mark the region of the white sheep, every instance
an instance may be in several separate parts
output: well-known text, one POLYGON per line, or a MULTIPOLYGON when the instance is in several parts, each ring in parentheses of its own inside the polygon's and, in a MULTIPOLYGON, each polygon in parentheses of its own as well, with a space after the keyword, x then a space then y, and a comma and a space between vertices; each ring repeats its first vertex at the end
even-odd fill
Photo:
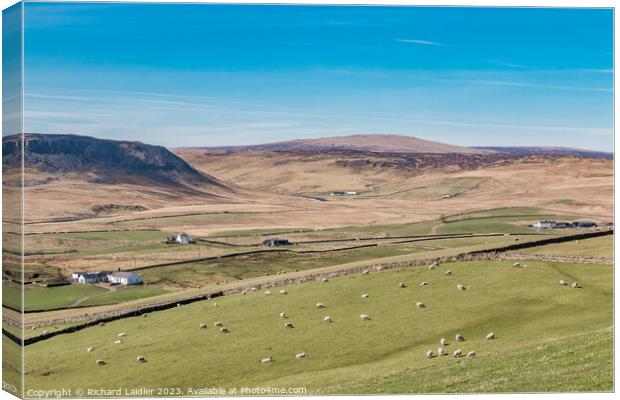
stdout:
POLYGON ((491 340, 495 339, 495 335, 494 332, 491 332, 486 335, 486 340, 491 340))
POLYGON ((446 270, 444 273, 444 275, 452 275, 452 271, 450 270, 446 270))
POLYGON ((213 305, 213 307, 218 307, 218 303, 216 302, 214 302, 213 305))
POLYGON ((399 284, 399 288, 406 288, 406 287, 405 283, 401 282, 399 284))
POLYGON ((219 327, 223 327, 223 323, 219 321, 216 321, 214 324, 214 326, 219 327))
POLYGON ((271 293, 268 289, 267 292, 266 290, 264 294, 267 295, 271 295, 271 293))
POLYGON ((272 357, 270 356, 262 359, 261 358, 261 362, 262 364, 271 363, 272 361, 272 357))
POLYGON ((316 306, 317 309, 321 309, 326 308, 324 304, 322 303, 317 303, 316 306))
POLYGON ((291 323, 289 322, 287 322, 284 324, 285 328, 290 329, 294 328, 294 325, 291 323))
POLYGON ((306 353, 304 352, 303 352, 296 354, 295 358, 296 357, 298 359, 302 359, 306 357, 306 353))
POLYGON ((458 333, 455 337, 455 339, 457 342, 461 342, 465 340, 463 336, 459 334, 458 333))
POLYGON ((442 356, 447 354, 444 350, 444 348, 443 347, 439 347, 437 351, 438 352, 438 356, 442 356))
POLYGON ((50 331, 46 330, 45 330, 41 333, 44 335, 48 333, 50 331))
POLYGON ((122 337, 126 336, 126 333, 124 332, 121 333, 120 334, 119 332, 118 337, 122 337))
POLYGON ((90 346, 92 347, 89 347, 85 350, 88 352, 92 352, 94 349, 94 347, 90 346))
POLYGON ((424 303, 420 302, 416 302, 416 305, 418 309, 422 309, 426 308, 426 305, 424 303))
POLYGON ((281 312, 280 314, 280 318, 284 318, 282 319, 288 318, 286 314, 287 313, 281 312))
POLYGON ((241 291, 241 293, 242 295, 246 295, 247 293, 247 289, 246 291, 245 289, 241 291))
POLYGON ((286 295, 287 294, 287 290, 283 289, 281 291, 280 289, 280 294, 286 295))
POLYGON ((559 281, 560 285, 564 286, 567 285, 567 282, 563 281, 565 280, 561 280, 559 281))
POLYGON ((219 331, 222 333, 227 333, 230 331, 225 327, 220 327, 219 331))
POLYGON ((576 282, 573 282, 571 285, 572 288, 578 288, 582 287, 576 282))
POLYGON ((327 283, 325 282, 329 282, 329 279, 328 278, 324 278, 323 277, 322 282, 327 283))
POLYGON ((429 282, 425 281, 424 281, 420 283, 420 286, 425 286, 429 285, 429 282))
POLYGON ((469 357, 471 358, 475 357, 476 354, 475 351, 471 351, 467 353, 467 357, 469 357))
POLYGON ((369 297, 369 294, 367 293, 365 293, 361 295, 362 299, 363 297, 364 299, 369 297))
POLYGON ((200 329, 205 329, 207 328, 207 324, 205 323, 201 323, 199 326, 200 329))
POLYGON ((462 284, 458 284, 457 286, 457 290, 463 291, 466 290, 465 286, 462 284))
POLYGON ((117 340, 113 343, 116 344, 122 344, 123 343, 122 340, 118 339, 120 340, 117 340))
POLYGON ((426 353, 426 357, 428 358, 432 358, 433 356, 433 352, 432 350, 428 350, 426 353))
POLYGON ((257 287, 253 287, 249 290, 253 291, 257 291, 258 290, 257 287))
POLYGON ((145 318, 148 317, 148 313, 147 315, 146 313, 142 315, 144 319, 145 318))
POLYGON ((369 270, 365 270, 360 274, 365 275, 369 274, 369 270))
POLYGON ((453 357, 456 358, 460 357, 462 354, 462 350, 458 349, 453 352, 453 357))
POLYGON ((361 314, 360 317, 360 318, 362 321, 366 321, 370 320, 370 317, 369 316, 365 314, 361 314))
POLYGON ((441 338, 440 341, 440 345, 444 346, 448 345, 448 343, 447 339, 443 338, 441 338))
POLYGON ((436 268, 437 264, 436 263, 432 263, 434 264, 429 265, 428 269, 430 270, 434 270, 436 268))
POLYGON ((136 362, 142 363, 146 362, 145 357, 143 356, 138 356, 136 360, 138 361, 136 362))
POLYGON ((101 359, 97 359, 96 361, 96 365, 105 365, 106 363, 105 361, 101 359))
POLYGON ((323 319, 324 322, 329 323, 333 322, 332 318, 329 316, 325 316, 323 319))
POLYGON ((519 262, 515 262, 512 266, 512 267, 516 268, 520 267, 520 263, 519 262))

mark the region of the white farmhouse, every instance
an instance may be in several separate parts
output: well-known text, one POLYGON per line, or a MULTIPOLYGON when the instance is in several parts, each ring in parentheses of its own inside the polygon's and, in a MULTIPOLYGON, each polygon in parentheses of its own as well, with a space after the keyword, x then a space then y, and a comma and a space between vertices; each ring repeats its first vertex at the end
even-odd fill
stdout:
POLYGON ((556 223, 555 221, 547 220, 542 220, 538 222, 534 224, 533 223, 533 227, 547 229, 555 228, 556 227, 556 223))
POLYGON ((88 273, 80 272, 72 273, 72 278, 79 283, 84 284, 89 284, 102 283, 107 281, 107 277, 108 273, 106 272, 94 272, 88 273))
POLYGON ((179 243, 182 244, 189 244, 194 242, 192 238, 188 235, 184 233, 180 233, 182 234, 178 234, 175 240, 179 243))
POLYGON ((130 285, 136 285, 142 283, 142 282, 139 276, 130 272, 119 271, 108 274, 108 281, 113 284, 130 285))

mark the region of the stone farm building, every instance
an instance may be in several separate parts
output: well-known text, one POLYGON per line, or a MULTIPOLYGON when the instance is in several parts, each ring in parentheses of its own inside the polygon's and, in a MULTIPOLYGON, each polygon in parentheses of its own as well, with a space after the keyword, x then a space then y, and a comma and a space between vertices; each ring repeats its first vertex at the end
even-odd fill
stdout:
POLYGON ((341 196, 354 195, 358 195, 361 193, 357 191, 335 191, 330 193, 331 196, 341 196))
POLYGON ((546 229, 552 229, 575 228, 590 228, 598 226, 596 223, 589 221, 561 222, 549 220, 542 220, 532 225, 532 227, 546 229))
POLYGON ((176 236, 171 236, 166 238, 164 242, 167 244, 175 243, 184 244, 190 244, 195 242, 194 239, 185 233, 181 233, 176 236))
POLYGON ((278 246, 287 246, 292 244, 286 239, 268 239, 261 243, 265 246, 271 246, 269 247, 278 246))

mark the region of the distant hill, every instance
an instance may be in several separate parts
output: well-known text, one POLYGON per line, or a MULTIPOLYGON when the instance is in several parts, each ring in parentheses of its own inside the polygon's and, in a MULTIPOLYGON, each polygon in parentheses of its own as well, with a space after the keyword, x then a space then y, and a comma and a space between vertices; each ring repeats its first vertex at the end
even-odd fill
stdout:
MULTIPOLYGON (((218 180, 191 167, 188 163, 165 148, 136 142, 107 140, 90 137, 73 135, 29 134, 25 134, 25 155, 24 160, 26 168, 47 173, 51 175, 68 174, 77 174, 92 182, 99 183, 117 183, 173 185, 205 189, 212 188, 226 188, 218 180)), ((3 167, 8 168, 19 166, 21 161, 18 136, 3 137, 3 167)))
POLYGON ((547 155, 570 156, 575 156, 610 159, 613 159, 613 153, 603 152, 589 150, 561 147, 493 147, 488 146, 484 147, 472 147, 472 148, 484 151, 503 154, 524 155, 547 155))
POLYGON ((485 150, 458 146, 406 136, 396 135, 352 135, 310 139, 301 139, 257 145, 216 147, 204 148, 208 151, 222 153, 246 151, 310 151, 333 150, 346 150, 385 153, 454 153, 473 154, 488 153, 485 150))

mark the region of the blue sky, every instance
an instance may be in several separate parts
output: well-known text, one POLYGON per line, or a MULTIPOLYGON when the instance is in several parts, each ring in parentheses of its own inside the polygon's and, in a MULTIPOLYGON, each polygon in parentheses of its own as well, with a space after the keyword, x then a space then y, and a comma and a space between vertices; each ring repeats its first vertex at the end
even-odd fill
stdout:
POLYGON ((44 3, 30 3, 25 6, 25 104, 26 132, 85 134, 104 138, 137 140, 168 146, 207 146, 261 143, 299 138, 368 133, 402 134, 462 145, 540 145, 569 146, 611 151, 613 143, 613 15, 610 9, 542 9, 379 7, 44 3))

